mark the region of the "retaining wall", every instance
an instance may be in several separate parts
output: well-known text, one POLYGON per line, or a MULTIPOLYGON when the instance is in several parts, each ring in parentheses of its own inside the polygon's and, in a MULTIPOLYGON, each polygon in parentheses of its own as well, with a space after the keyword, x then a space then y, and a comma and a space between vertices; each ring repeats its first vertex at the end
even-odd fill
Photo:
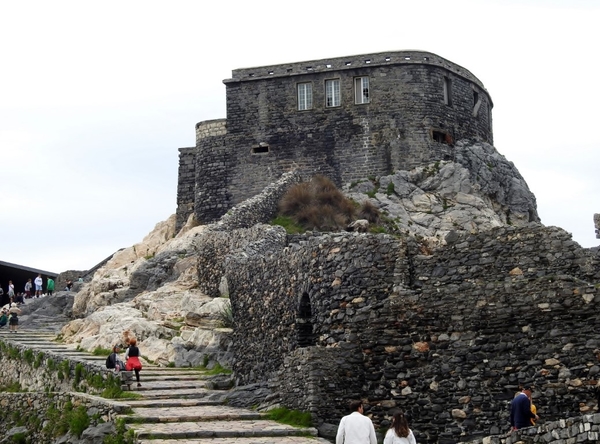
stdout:
POLYGON ((399 239, 384 235, 345 233, 289 236, 287 246, 274 251, 273 243, 261 256, 259 242, 238 249, 244 230, 216 240, 212 249, 228 255, 220 279, 227 279, 235 322, 234 336, 235 374, 239 385, 269 380, 282 387, 281 403, 312 412, 323 430, 332 429, 346 412, 346 399, 360 397, 367 403, 367 412, 381 431, 387 429, 393 410, 401 408, 411 415, 418 442, 452 443, 500 433, 508 428, 508 406, 520 383, 531 383, 537 387, 534 400, 542 417, 550 421, 592 411, 597 406, 595 387, 600 377, 600 319, 595 307, 600 301, 600 260, 559 228, 534 225, 519 228, 504 227, 477 234, 452 234, 447 245, 432 250, 413 239, 399 239))

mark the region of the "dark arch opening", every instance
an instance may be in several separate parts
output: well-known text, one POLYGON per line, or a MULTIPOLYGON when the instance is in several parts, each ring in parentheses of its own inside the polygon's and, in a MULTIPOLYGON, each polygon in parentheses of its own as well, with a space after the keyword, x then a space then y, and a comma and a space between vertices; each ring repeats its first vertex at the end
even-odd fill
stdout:
POLYGON ((297 321, 296 323, 297 327, 297 339, 298 347, 307 347, 315 345, 315 340, 313 331, 312 314, 310 299, 308 293, 304 292, 300 300, 297 321))

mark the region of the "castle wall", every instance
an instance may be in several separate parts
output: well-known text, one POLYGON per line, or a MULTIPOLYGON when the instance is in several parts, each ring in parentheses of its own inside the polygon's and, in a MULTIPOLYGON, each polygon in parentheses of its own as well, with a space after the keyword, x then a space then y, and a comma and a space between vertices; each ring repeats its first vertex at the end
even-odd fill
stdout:
POLYGON ((287 171, 298 169, 306 178, 318 173, 326 175, 339 185, 372 176, 387 175, 398 169, 407 169, 436 160, 453 159, 453 142, 465 138, 493 143, 491 111, 493 105, 489 95, 479 80, 464 68, 431 53, 412 51, 401 51, 256 68, 234 70, 232 78, 224 81, 226 89, 227 120, 201 122, 197 126, 195 211, 198 220, 204 223, 215 221, 234 205, 256 194, 287 171), (340 80, 340 105, 333 107, 326 107, 326 82, 333 79, 340 80), (355 80, 359 77, 369 78, 369 103, 355 104, 355 80), (298 84, 309 84, 312 91, 312 108, 304 110, 298 110, 298 84))
POLYGON ((186 222, 189 216, 194 212, 195 192, 196 181, 195 166, 196 161, 195 148, 179 148, 179 161, 178 180, 177 199, 176 222, 175 230, 178 232, 186 222))
POLYGON ((574 242, 568 233, 553 227, 532 226, 520 228, 498 228, 482 234, 457 236, 452 243, 434 251, 384 235, 335 234, 320 236, 293 236, 285 249, 264 255, 230 254, 225 267, 236 325, 234 336, 235 374, 240 384, 271 380, 274 386, 281 387, 282 404, 311 411, 322 430, 334 430, 345 411, 347 398, 363 398, 377 427, 384 431, 395 408, 409 412, 418 442, 452 443, 485 435, 501 433, 508 428, 508 404, 521 383, 532 383, 538 388, 533 397, 541 417, 548 422, 587 412, 596 406, 595 388, 600 372, 597 355, 600 345, 599 320, 595 306, 600 300, 600 260, 574 242), (309 317, 300 309, 303 298, 309 300, 309 317), (311 336, 306 337, 305 323, 312 323, 311 336))

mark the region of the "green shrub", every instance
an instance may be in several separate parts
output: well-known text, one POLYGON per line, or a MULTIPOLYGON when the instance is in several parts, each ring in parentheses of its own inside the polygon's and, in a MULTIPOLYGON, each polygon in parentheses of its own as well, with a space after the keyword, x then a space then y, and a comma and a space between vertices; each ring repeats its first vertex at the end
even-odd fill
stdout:
POLYGON ((103 444, 134 444, 134 430, 127 430, 125 420, 121 418, 115 422, 116 428, 116 434, 106 436, 103 441, 103 444))
POLYGON ((43 361, 43 357, 45 356, 41 352, 37 354, 34 362, 33 367, 36 369, 40 367, 43 361))
POLYGON ((17 380, 16 382, 3 386, 0 386, 0 392, 7 392, 11 393, 20 392, 22 391, 20 384, 17 380))
POLYGON ((85 379, 87 373, 84 366, 80 363, 77 363, 75 367, 75 374, 73 384, 73 388, 77 388, 82 379, 85 379))
POLYGON ((26 434, 21 432, 19 433, 15 433, 11 438, 11 442, 15 444, 23 444, 27 443, 27 441, 26 434))
POLYGON ((21 356, 20 352, 18 348, 11 346, 13 345, 8 345, 8 354, 9 358, 14 359, 19 359, 21 356))
POLYGON ((66 359, 64 359, 58 366, 59 372, 62 372, 63 374, 66 379, 70 379, 71 371, 70 362, 66 359))
POLYGON ((395 193, 395 188, 394 183, 390 181, 387 186, 386 190, 386 194, 389 196, 395 193))
POLYGON ((219 322, 219 326, 223 328, 233 328, 234 324, 234 320, 232 310, 231 304, 227 302, 223 307, 218 313, 217 315, 219 322))
POLYGON ((76 409, 71 411, 68 417, 69 431, 74 435, 80 438, 83 431, 89 427, 90 423, 90 418, 88 417, 86 408, 83 406, 81 406, 76 409))
POLYGON ((24 360, 30 365, 32 365, 34 361, 34 354, 33 350, 29 349, 25 349, 27 350, 24 350, 23 355, 24 360))

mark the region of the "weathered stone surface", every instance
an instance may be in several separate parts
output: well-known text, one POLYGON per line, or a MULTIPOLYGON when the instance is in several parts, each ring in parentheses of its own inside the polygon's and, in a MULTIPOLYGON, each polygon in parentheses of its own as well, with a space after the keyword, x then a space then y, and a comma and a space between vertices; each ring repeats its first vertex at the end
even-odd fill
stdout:
POLYGON ((359 202, 368 200, 379 208, 388 218, 393 219, 400 232, 421 236, 437 243, 444 243, 448 234, 454 231, 466 231, 474 233, 509 224, 519 226, 538 221, 535 197, 515 167, 502 156, 490 144, 461 141, 456 144, 456 154, 453 161, 440 161, 408 171, 397 171, 394 175, 380 177, 378 192, 370 199, 365 193, 371 190, 350 185, 345 190, 350 197, 359 202))

